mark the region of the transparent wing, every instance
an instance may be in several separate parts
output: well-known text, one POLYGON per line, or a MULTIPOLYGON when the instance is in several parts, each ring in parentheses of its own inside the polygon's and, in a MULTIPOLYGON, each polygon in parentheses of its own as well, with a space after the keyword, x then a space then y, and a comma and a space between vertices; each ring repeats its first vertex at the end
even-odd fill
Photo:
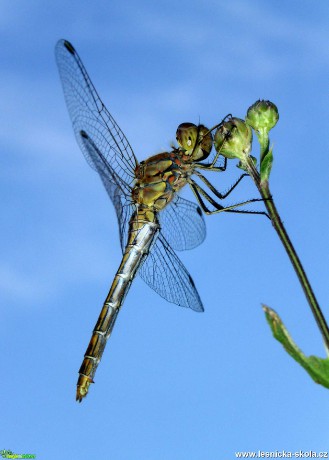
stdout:
MULTIPOLYGON (((187 270, 172 249, 163 234, 161 229, 160 234, 151 248, 150 252, 139 271, 141 278, 156 292, 170 302, 199 311, 203 311, 202 303, 193 281, 187 270)), ((84 148, 88 153, 89 157, 93 164, 93 168, 98 172, 112 202, 116 210, 119 226, 121 247, 124 252, 127 242, 130 218, 136 207, 123 191, 123 181, 110 167, 92 139, 85 131, 81 131, 79 135, 84 148)), ((199 219, 199 224, 193 225, 191 235, 195 234, 194 239, 190 240, 186 237, 186 233, 190 228, 188 224, 188 219, 184 220, 178 212, 184 210, 186 215, 191 217, 195 214, 200 217, 195 204, 179 197, 173 203, 174 207, 165 218, 167 233, 174 244, 186 249, 190 241, 202 241, 205 234, 204 221, 199 219), (176 231, 181 230, 181 234, 175 237, 175 230, 169 230, 170 221, 175 224, 174 218, 177 218, 176 231), (200 227, 203 229, 203 233, 196 230, 200 227), (201 240, 199 235, 203 235, 201 240)))
POLYGON ((125 190, 127 195, 135 177, 134 171, 138 163, 136 158, 130 145, 124 134, 104 105, 97 93, 95 88, 92 83, 82 62, 73 46, 67 40, 60 40, 56 46, 55 53, 67 105, 77 140, 87 161, 91 167, 99 171, 95 166, 93 159, 90 155, 90 151, 86 147, 86 143, 82 141, 80 133, 83 131, 93 140, 94 144, 103 156, 104 162, 97 166, 105 168, 105 165, 110 165, 111 169, 119 176, 126 185, 125 190))
POLYGON ((135 208, 131 200, 130 195, 127 195, 125 191, 127 185, 115 172, 111 167, 102 153, 97 147, 92 138, 84 131, 80 131, 78 135, 79 139, 79 144, 83 146, 83 151, 87 152, 89 160, 92 162, 92 166, 99 174, 107 192, 115 208, 118 220, 120 236, 120 240, 122 251, 125 249, 128 237, 129 222, 132 214, 135 208))
MULTIPOLYGON (((86 159, 92 168, 98 172, 105 187, 115 207, 119 224, 121 247, 125 248, 128 235, 129 221, 134 209, 134 205, 131 200, 131 190, 135 177, 135 168, 139 164, 127 139, 100 99, 77 53, 71 44, 63 39, 56 44, 56 58, 64 91, 66 101, 77 140, 86 159)), ((140 270, 141 276, 147 284, 159 294, 170 302, 199 311, 203 311, 202 303, 191 277, 182 263, 171 248, 164 235, 160 234, 140 270)), ((203 242, 202 226, 196 205, 179 198, 173 204, 173 208, 167 211, 163 218, 163 229, 164 233, 177 249, 185 249, 193 247, 203 242), (179 211, 185 208, 186 220, 194 214, 198 223, 190 226, 191 237, 187 235, 188 224, 179 218, 179 211), (178 237, 169 227, 176 222, 181 231, 182 236, 178 237)))
POLYGON ((202 211, 198 205, 177 195, 171 203, 159 213, 159 219, 162 233, 172 248, 176 250, 186 250, 195 248, 203 242, 206 236, 206 227, 202 211))
POLYGON ((152 246, 148 256, 145 260, 140 268, 139 273, 142 278, 151 288, 168 301, 184 307, 188 307, 196 311, 202 312, 204 309, 199 295, 194 284, 193 280, 183 264, 169 245, 164 236, 160 233, 152 246))
MULTIPOLYGON (((141 267, 139 272, 143 280, 154 290, 168 301, 182 306, 189 307, 197 311, 203 311, 202 303, 193 281, 185 267, 170 246, 163 233, 163 227, 152 247, 148 256, 141 267)), ((79 135, 84 148, 88 153, 90 159, 93 163, 93 167, 99 174, 111 200, 116 210, 119 226, 122 251, 126 248, 130 218, 135 208, 129 197, 127 197, 123 191, 122 181, 111 168, 93 141, 86 132, 81 131, 79 135)), ((205 227, 204 222, 197 209, 197 205, 178 196, 173 203, 173 209, 165 214, 165 228, 173 244, 187 250, 189 244, 203 241, 205 234, 205 227), (170 223, 176 225, 176 229, 170 230, 170 223), (188 220, 195 217, 197 224, 188 220), (185 215, 184 219, 179 211, 184 211, 185 215)))

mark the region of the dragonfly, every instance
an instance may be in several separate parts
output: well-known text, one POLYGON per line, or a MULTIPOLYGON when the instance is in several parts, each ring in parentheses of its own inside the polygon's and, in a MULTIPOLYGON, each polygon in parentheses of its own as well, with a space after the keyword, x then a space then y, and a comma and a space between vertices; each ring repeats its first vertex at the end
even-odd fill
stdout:
POLYGON ((225 193, 220 193, 200 171, 226 171, 226 158, 221 165, 218 161, 218 151, 211 162, 205 163, 213 147, 212 131, 201 125, 182 123, 177 130, 176 137, 179 147, 172 146, 170 151, 159 153, 139 163, 125 135, 101 100, 77 52, 71 43, 62 39, 56 45, 55 54, 65 98, 77 141, 88 163, 99 175, 114 206, 119 226, 120 242, 123 256, 93 331, 79 371, 76 394, 76 400, 80 402, 85 398, 92 383, 107 342, 112 333, 118 314, 134 278, 138 274, 155 291, 169 302, 200 312, 205 311, 192 277, 174 251, 196 248, 205 239, 206 231, 203 213, 210 214, 226 211, 231 212, 260 213, 256 211, 234 209, 257 199, 226 207, 222 206, 213 196, 221 200, 226 198, 246 174, 242 175, 225 193), (187 184, 191 187, 198 204, 181 197, 178 193, 187 184))

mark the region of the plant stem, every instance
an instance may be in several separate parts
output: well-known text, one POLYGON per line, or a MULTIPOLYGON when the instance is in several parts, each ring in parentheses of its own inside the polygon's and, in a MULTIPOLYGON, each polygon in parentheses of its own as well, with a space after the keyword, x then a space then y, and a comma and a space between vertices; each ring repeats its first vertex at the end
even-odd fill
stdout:
POLYGON ((252 178, 262 197, 266 208, 272 223, 290 259, 306 296, 314 317, 322 335, 328 352, 329 349, 329 328, 318 303, 306 274, 299 258, 285 229, 275 205, 269 188, 268 181, 261 181, 260 176, 253 162, 249 156, 245 164, 247 171, 252 178))

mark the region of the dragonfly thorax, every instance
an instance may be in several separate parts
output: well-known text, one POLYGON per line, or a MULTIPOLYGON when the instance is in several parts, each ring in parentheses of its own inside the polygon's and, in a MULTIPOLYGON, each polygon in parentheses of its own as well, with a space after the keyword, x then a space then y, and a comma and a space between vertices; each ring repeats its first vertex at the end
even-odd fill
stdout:
POLYGON ((193 171, 193 164, 184 161, 184 158, 179 150, 174 150, 171 152, 164 152, 151 157, 139 164, 135 170, 136 180, 132 193, 133 201, 138 205, 150 207, 156 211, 163 209, 173 198, 176 192, 186 185, 189 177, 193 171))

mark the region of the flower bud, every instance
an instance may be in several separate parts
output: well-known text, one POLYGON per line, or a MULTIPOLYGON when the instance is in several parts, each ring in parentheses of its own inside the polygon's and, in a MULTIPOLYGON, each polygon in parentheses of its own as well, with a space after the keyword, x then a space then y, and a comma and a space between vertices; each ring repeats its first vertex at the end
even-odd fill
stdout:
POLYGON ((245 121, 235 117, 232 118, 218 127, 214 137, 214 144, 217 152, 229 159, 237 158, 242 160, 250 154, 252 143, 252 129, 244 122, 245 121))
POLYGON ((279 119, 279 114, 276 105, 269 101, 260 100, 256 102, 248 109, 246 119, 246 123, 251 126, 254 130, 259 132, 263 130, 268 132, 275 126, 279 119))

